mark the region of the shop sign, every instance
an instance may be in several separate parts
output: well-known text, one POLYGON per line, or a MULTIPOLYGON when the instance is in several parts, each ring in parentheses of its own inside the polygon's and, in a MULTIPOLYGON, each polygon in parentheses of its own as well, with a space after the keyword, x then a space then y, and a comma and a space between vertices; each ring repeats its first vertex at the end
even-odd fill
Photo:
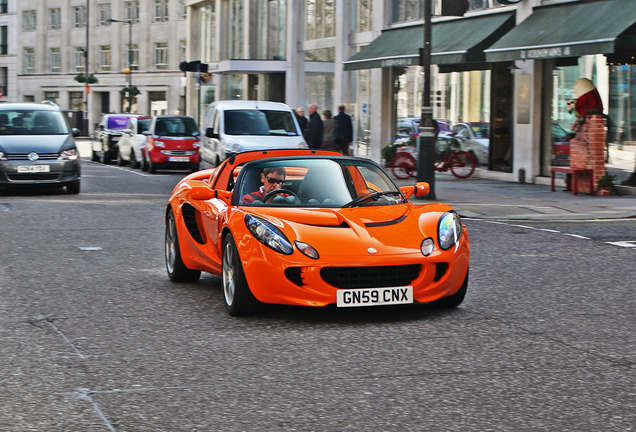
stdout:
POLYGON ((524 60, 529 59, 553 58, 560 57, 568 57, 573 56, 571 47, 567 46, 568 47, 561 47, 547 48, 524 50, 520 50, 520 58, 524 60))
POLYGON ((390 59, 382 60, 381 64, 383 68, 388 67, 405 67, 413 65, 413 59, 409 58, 399 58, 395 59, 390 59))

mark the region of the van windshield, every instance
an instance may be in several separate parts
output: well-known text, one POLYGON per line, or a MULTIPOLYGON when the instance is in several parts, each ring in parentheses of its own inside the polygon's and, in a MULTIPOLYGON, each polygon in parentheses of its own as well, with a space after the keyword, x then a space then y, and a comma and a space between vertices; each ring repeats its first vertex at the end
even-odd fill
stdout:
POLYGON ((276 110, 266 110, 245 109, 241 110, 229 110, 224 112, 224 130, 227 135, 258 135, 297 136, 298 134, 291 112, 276 110))
POLYGON ((69 134, 69 128, 61 112, 60 111, 40 110, 4 110, 0 112, 0 135, 58 135, 69 134))

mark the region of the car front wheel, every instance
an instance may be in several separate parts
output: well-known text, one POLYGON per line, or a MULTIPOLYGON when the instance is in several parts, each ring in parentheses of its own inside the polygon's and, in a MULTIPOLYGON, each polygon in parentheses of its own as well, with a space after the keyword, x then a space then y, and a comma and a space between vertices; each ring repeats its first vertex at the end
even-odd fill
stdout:
POLYGON ((171 281, 176 282, 196 282, 200 277, 202 271, 189 269, 183 262, 181 255, 179 244, 175 218, 171 208, 167 214, 165 237, 165 249, 166 267, 168 275, 171 281))
POLYGON ((251 292, 247 283, 238 252, 232 234, 228 233, 223 240, 222 265, 222 277, 224 300, 227 311, 232 316, 241 316, 253 314, 257 311, 258 305, 258 301, 251 292))

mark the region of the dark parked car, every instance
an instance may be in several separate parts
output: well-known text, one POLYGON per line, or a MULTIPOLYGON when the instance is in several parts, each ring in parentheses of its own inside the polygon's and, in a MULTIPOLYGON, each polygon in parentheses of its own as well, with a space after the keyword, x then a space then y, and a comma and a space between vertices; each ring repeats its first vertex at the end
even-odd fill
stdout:
POLYGON ((79 135, 79 130, 70 128, 59 108, 55 105, 31 103, 1 103, 0 108, 0 186, 25 185, 44 185, 49 184, 65 186, 68 193, 76 194, 80 192, 80 170, 79 153, 73 137, 79 135))
POLYGON ((140 115, 132 114, 107 114, 102 116, 101 120, 96 126, 92 140, 92 161, 101 161, 106 164, 117 158, 118 152, 117 144, 128 124, 131 117, 140 117, 140 115))

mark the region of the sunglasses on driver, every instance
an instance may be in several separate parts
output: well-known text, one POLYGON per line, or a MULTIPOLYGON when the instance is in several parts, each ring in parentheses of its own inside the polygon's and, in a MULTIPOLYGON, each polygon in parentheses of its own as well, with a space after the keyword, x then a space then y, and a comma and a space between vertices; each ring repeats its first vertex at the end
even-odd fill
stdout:
POLYGON ((279 184, 283 184, 285 180, 283 179, 278 179, 271 177, 267 176, 269 177, 266 177, 267 181, 271 184, 277 183, 279 184))

